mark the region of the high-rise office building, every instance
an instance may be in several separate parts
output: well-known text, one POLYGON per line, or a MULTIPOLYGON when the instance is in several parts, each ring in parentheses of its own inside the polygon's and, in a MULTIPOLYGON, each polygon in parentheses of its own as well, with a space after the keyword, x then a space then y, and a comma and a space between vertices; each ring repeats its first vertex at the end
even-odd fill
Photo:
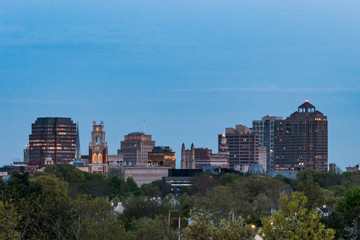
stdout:
POLYGON ((89 172, 94 173, 99 173, 104 174, 106 175, 108 171, 108 148, 107 143, 105 140, 104 122, 102 120, 100 125, 96 125, 96 121, 93 121, 93 130, 91 133, 91 141, 89 145, 89 172))
POLYGON ((289 117, 284 120, 276 120, 274 127, 274 157, 275 171, 280 171, 297 170, 303 168, 311 168, 323 172, 327 172, 328 158, 328 126, 327 117, 322 113, 316 110, 315 106, 306 101, 306 102, 299 106, 297 111, 293 113, 289 117))
POLYGON ((176 153, 172 151, 171 147, 165 146, 155 146, 152 150, 152 151, 148 153, 148 165, 152 166, 167 167, 175 168, 176 166, 176 162, 175 164, 176 158, 176 153))
POLYGON ((76 143, 76 125, 70 118, 52 117, 45 117, 39 118, 32 124, 32 132, 29 136, 29 165, 34 165, 45 166, 45 160, 51 158, 54 164, 66 163, 70 163, 74 159, 75 155, 76 143))
MULTIPOLYGON (((258 160, 259 154, 259 138, 257 133, 253 133, 251 129, 245 126, 237 124, 235 128, 226 128, 226 135, 225 133, 228 149, 230 154, 229 159, 229 167, 239 171, 246 172, 251 164, 253 162, 258 160)), ((223 134, 219 134, 218 137, 219 151, 221 145, 223 134)))
POLYGON ((152 142, 151 135, 146 135, 142 132, 134 132, 124 136, 124 141, 121 141, 121 147, 118 151, 118 155, 119 154, 123 155, 124 166, 143 166, 148 164, 148 153, 151 152, 155 145, 155 141, 152 142))
POLYGON ((27 163, 29 162, 29 144, 26 144, 25 149, 23 151, 24 155, 23 159, 24 157, 24 162, 27 163))
POLYGON ((84 165, 84 163, 82 159, 81 159, 80 142, 79 125, 78 121, 77 124, 77 132, 76 145, 75 158, 73 162, 73 165, 77 167, 83 167, 84 165))
POLYGON ((253 133, 257 133, 259 136, 259 144, 262 146, 266 147, 266 164, 264 168, 268 172, 273 172, 274 170, 274 131, 275 121, 278 120, 282 120, 282 117, 279 117, 267 115, 267 116, 263 117, 262 120, 254 120, 252 123, 252 129, 253 133))

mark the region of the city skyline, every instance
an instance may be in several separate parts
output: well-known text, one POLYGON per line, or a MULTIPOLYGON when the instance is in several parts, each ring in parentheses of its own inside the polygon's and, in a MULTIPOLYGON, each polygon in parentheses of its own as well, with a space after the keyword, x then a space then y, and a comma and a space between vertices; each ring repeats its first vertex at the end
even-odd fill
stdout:
POLYGON ((307 99, 329 118, 329 163, 335 163, 343 169, 358 164, 360 160, 358 156, 360 127, 360 68, 360 34, 356 23, 360 21, 360 16, 356 11, 360 6, 360 1, 346 1, 347 4, 332 0, 290 2, 283 0, 269 2, 235 1, 222 2, 210 1, 166 1, 155 0, 150 2, 126 1, 87 2, 82 0, 74 2, 53 1, 49 2, 40 0, 23 2, 5 1, 0 7, 0 106, 2 110, 0 148, 2 155, 0 165, 11 163, 13 158, 21 158, 31 130, 31 124, 39 117, 69 117, 80 124, 81 147, 83 155, 88 147, 93 120, 103 120, 106 126, 109 154, 116 154, 124 135, 132 132, 143 131, 145 118, 145 133, 151 134, 158 146, 170 146, 175 152, 180 153, 182 143, 189 147, 192 142, 198 147, 217 149, 217 135, 222 133, 225 128, 240 124, 251 127, 252 121, 268 115, 288 117, 307 99))
MULTIPOLYGON (((139 134, 143 134, 140 132, 132 132, 125 135, 124 136, 125 138, 129 136, 139 134)), ((176 160, 176 167, 179 168, 180 168, 180 157, 178 156, 176 160)), ((312 106, 308 100, 306 100, 305 103, 300 106, 298 107, 300 107, 306 104, 310 105, 310 106, 315 108, 313 105, 312 106)), ((204 147, 209 148, 213 150, 217 148, 213 148, 206 146, 204 146, 200 144, 199 147, 204 147)), ((266 115, 268 116, 263 116, 266 118, 272 118, 272 116, 266 115)), ((86 155, 90 153, 87 152, 83 152, 82 155, 86 155)), ((103 120, 101 120, 101 125, 104 126, 103 124, 104 124, 103 120)), ((38 117, 36 122, 40 120, 38 119, 43 119, 41 117, 39 118, 38 117)), ((96 126, 94 125, 96 121, 96 120, 93 121, 93 126, 96 126)), ((282 119, 282 115, 280 118, 279 117, 275 117, 273 118, 277 118, 282 119)), ((253 120, 253 122, 257 122, 259 120, 253 120)), ((218 137, 222 135, 224 134, 218 134, 218 137)), ((91 142, 95 140, 91 138, 91 142)), ((117 150, 117 154, 119 154, 119 150, 117 150)), ((159 144, 156 144, 156 146, 159 146, 159 144)), ((70 120, 71 120, 71 118, 67 119, 70 120)), ((246 128, 247 128, 246 124, 245 127, 246 128)), ((151 139, 151 135, 150 133, 150 137, 151 139)), ((289 116, 284 117, 285 118, 289 116)), ((231 129, 233 128, 228 128, 231 129)), ((144 133, 147 134, 149 133, 144 133)), ((338 163, 337 165, 339 166, 338 163)), ((33 123, 32 125, 34 125, 33 123)), ((80 142, 82 142, 81 140, 80 142)), ((176 146, 175 148, 177 148, 176 146)), ((330 161, 329 163, 331 163, 330 161)), ((121 141, 122 143, 122 140, 121 141)), ((86 147, 85 148, 86 150, 86 147)))

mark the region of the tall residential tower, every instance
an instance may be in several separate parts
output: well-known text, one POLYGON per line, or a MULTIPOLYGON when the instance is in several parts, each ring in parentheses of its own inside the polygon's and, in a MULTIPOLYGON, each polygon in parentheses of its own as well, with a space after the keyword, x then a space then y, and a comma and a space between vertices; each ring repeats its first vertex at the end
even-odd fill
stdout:
POLYGON ((259 144, 262 146, 266 147, 266 164, 264 168, 265 169, 269 172, 273 172, 274 170, 274 131, 275 121, 280 120, 282 120, 282 117, 279 117, 267 115, 268 116, 263 117, 262 120, 254 120, 252 124, 252 129, 253 133, 257 133, 259 136, 259 144))

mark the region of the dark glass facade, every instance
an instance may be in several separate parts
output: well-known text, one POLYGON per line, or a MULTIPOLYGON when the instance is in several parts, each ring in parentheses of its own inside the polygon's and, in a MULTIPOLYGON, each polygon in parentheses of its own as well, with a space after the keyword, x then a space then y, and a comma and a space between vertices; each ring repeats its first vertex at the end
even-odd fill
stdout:
POLYGON ((306 102, 300 106, 299 105, 298 111, 294 112, 291 116, 284 120, 276 120, 274 128, 274 153, 275 157, 274 162, 276 171, 298 170, 304 168, 311 168, 323 172, 327 172, 328 160, 328 126, 327 117, 322 113, 316 110, 314 106, 308 102, 306 102))
POLYGON ((76 144, 76 139, 77 135, 76 130, 76 124, 69 118, 65 118, 55 117, 53 118, 50 117, 46 118, 38 118, 32 125, 32 132, 29 138, 29 165, 37 165, 44 166, 45 157, 49 157, 53 160, 54 164, 65 163, 70 163, 75 158, 76 144))

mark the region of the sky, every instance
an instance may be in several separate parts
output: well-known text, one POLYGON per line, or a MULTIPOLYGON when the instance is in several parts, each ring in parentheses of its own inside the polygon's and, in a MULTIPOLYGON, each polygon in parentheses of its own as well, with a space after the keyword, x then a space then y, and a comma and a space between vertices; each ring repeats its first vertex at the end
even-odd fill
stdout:
POLYGON ((28 142, 32 123, 39 117, 71 117, 74 122, 80 122, 81 153, 87 155, 93 120, 104 120, 109 153, 115 155, 125 134, 136 131, 144 131, 152 135, 157 145, 170 146, 176 153, 179 162, 182 142, 189 148, 192 142, 198 147, 208 147, 217 152, 217 134, 225 132, 225 128, 241 124, 251 127, 252 121, 267 115, 287 117, 292 113, 307 99, 328 117, 329 131, 329 163, 335 163, 343 170, 348 166, 359 164, 360 106, 360 13, 360 1, 319 0, 315 1, 263 0, 250 1, 236 0, 151 0, 80 0, 76 1, 0 0, 0 104, 1 112, 0 165, 12 163, 13 159, 23 159, 23 149, 28 142))

